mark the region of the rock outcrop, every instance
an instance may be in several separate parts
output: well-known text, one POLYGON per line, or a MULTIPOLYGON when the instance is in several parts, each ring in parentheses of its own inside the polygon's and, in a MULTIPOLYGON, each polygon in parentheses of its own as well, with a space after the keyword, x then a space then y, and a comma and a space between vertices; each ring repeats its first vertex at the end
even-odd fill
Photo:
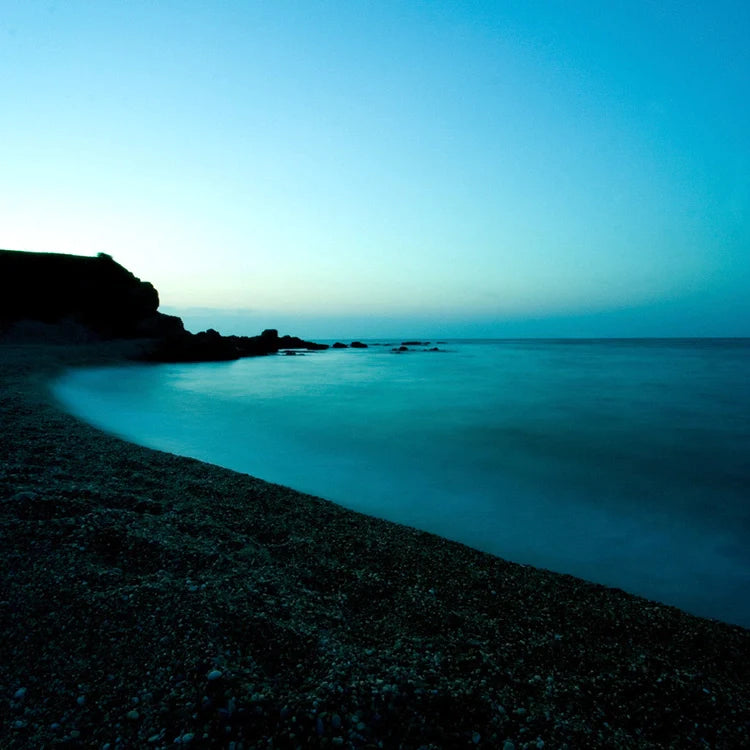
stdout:
POLYGON ((172 362, 213 361, 233 360, 245 357, 275 354, 282 350, 297 350, 301 349, 310 351, 328 349, 327 345, 306 341, 289 335, 279 336, 277 329, 268 329, 258 336, 223 336, 213 329, 195 334, 187 332, 174 336, 168 336, 157 342, 146 358, 152 361, 172 362))
POLYGON ((242 357, 272 354, 282 349, 322 350, 329 347, 292 336, 279 336, 276 329, 268 329, 258 336, 224 336, 212 329, 198 333, 187 332, 180 317, 158 313, 159 301, 158 292, 151 283, 142 281, 106 254, 90 257, 61 254, 0 250, 0 338, 12 341, 40 340, 57 343, 78 343, 109 339, 129 338, 148 339, 150 343, 144 349, 144 358, 151 361, 177 362, 233 360, 242 357))
POLYGON ((64 327, 69 330, 88 331, 94 339, 129 338, 145 337, 156 338, 185 332, 180 318, 158 313, 159 299, 157 290, 148 282, 142 281, 107 255, 101 253, 96 257, 86 257, 63 254, 0 250, 0 333, 7 332, 17 324, 28 321, 64 327))
POLYGON ((358 341, 353 341, 348 345, 342 342, 337 342, 332 345, 332 348, 336 349, 353 348, 360 348, 358 349, 368 348, 368 344, 358 341))

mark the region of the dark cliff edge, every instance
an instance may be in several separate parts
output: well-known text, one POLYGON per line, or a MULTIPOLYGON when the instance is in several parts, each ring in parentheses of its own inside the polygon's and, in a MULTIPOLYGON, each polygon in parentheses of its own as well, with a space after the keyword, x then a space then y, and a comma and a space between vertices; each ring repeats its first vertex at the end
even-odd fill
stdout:
POLYGON ((81 343, 117 339, 144 339, 143 358, 150 361, 175 362, 235 360, 242 357, 272 354, 282 349, 322 350, 329 347, 290 336, 279 336, 276 330, 270 329, 257 336, 223 336, 213 329, 198 333, 187 332, 180 318, 158 312, 159 294, 152 284, 141 280, 106 254, 90 257, 53 253, 0 250, 0 341, 15 343, 42 341, 49 343, 81 343))

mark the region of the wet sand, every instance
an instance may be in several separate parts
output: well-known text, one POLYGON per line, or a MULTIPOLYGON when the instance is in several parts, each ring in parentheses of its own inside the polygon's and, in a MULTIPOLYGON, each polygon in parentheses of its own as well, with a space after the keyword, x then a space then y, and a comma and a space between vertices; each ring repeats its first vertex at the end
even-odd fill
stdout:
POLYGON ((517 565, 435 536, 362 515, 315 498, 232 471, 130 444, 102 433, 58 409, 47 383, 66 366, 113 362, 129 353, 127 345, 67 346, 0 346, 0 747, 76 747, 309 747, 434 748, 750 747, 750 631, 701 618, 575 578, 517 565))

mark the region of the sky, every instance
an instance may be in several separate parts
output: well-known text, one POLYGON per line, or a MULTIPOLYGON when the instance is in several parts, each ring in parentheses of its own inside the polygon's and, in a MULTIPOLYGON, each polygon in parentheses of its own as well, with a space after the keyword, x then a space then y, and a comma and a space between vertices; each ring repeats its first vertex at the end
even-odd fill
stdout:
POLYGON ((750 2, 722 0, 431 2, 135 0, 0 0, 0 248, 94 255, 104 251, 159 290, 163 311, 182 315, 191 331, 211 326, 225 333, 254 334, 266 326, 309 337, 445 336, 750 336, 750 2))

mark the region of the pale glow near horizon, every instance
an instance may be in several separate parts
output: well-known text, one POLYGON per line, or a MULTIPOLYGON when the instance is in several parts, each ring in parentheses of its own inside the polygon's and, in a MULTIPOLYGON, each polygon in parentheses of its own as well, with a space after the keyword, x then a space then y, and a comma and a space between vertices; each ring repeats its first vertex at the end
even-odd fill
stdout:
POLYGON ((380 4, 110 3, 11 3, 0 20, 0 94, 7 114, 0 123, 0 154, 5 178, 0 189, 0 247, 86 254, 104 252, 157 287, 166 310, 210 308, 220 321, 239 309, 259 319, 280 319, 324 337, 355 325, 387 331, 434 325, 442 335, 468 331, 495 337, 528 329, 541 335, 563 330, 591 335, 750 335, 750 103, 750 55, 745 40, 750 11, 739 1, 688 9, 681 3, 549 3, 532 9, 525 4, 380 4))

